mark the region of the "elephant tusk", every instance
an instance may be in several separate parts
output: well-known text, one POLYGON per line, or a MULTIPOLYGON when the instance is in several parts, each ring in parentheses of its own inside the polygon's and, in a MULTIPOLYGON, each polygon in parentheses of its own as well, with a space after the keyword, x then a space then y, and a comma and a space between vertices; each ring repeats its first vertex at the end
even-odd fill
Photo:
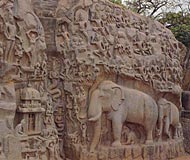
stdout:
POLYGON ((87 120, 90 121, 96 121, 100 118, 102 113, 100 112, 98 115, 87 120))

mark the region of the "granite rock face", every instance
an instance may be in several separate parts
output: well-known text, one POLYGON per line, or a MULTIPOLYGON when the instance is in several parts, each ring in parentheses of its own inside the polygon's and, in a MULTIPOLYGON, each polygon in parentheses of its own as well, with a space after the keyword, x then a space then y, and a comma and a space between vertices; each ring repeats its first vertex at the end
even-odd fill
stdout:
POLYGON ((27 159, 50 160, 70 159, 75 160, 97 160, 140 159, 149 160, 154 159, 165 160, 184 155, 182 126, 179 118, 181 107, 181 96, 184 73, 183 63, 185 56, 185 47, 177 41, 171 32, 158 22, 141 16, 105 0, 26 0, 3 0, 0 4, 0 122, 0 157, 10 160, 14 159, 23 160, 27 159), (18 150, 14 150, 17 145, 18 150))

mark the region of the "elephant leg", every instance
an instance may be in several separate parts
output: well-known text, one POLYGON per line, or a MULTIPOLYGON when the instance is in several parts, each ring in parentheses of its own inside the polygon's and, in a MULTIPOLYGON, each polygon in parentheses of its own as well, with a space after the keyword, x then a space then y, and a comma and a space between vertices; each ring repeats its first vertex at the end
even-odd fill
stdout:
POLYGON ((152 135, 153 129, 147 128, 146 130, 147 134, 146 143, 145 141, 146 144, 153 143, 153 136, 152 135))
POLYGON ((159 106, 158 110, 159 109, 158 125, 158 130, 157 134, 158 138, 158 141, 161 141, 162 139, 163 127, 164 115, 163 111, 163 107, 159 106))
POLYGON ((178 138, 183 137, 183 132, 181 123, 179 123, 179 125, 177 127, 177 134, 178 138))
POLYGON ((158 141, 161 141, 162 139, 163 125, 163 119, 162 117, 159 121, 159 125, 158 136, 158 141))
POLYGON ((178 137, 178 127, 176 125, 174 128, 175 132, 174 130, 174 139, 177 139, 178 137))
POLYGON ((112 146, 121 146, 120 138, 121 139, 122 124, 121 118, 120 118, 116 116, 116 117, 113 118, 112 121, 113 134, 114 138, 114 143, 113 141, 112 146))
POLYGON ((169 117, 167 117, 163 120, 165 121, 164 130, 165 134, 169 137, 170 140, 171 138, 171 136, 169 132, 170 123, 169 122, 169 117))
POLYGON ((100 140, 101 130, 101 118, 97 120, 94 125, 94 133, 92 141, 90 147, 90 152, 93 153, 94 152, 96 147, 98 144, 100 140))
POLYGON ((181 136, 181 132, 182 130, 180 122, 179 124, 175 126, 174 139, 180 138, 181 136))
POLYGON ((156 121, 154 125, 154 123, 145 125, 145 130, 147 134, 146 135, 146 139, 145 143, 148 144, 153 143, 153 130, 156 124, 156 121))

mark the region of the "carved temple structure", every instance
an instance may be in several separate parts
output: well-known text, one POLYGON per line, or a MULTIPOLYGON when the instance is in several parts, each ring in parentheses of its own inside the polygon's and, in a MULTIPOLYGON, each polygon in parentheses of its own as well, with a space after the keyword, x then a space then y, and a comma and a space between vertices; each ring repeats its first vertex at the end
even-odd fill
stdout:
POLYGON ((183 44, 177 41, 171 31, 158 22, 146 17, 141 16, 123 7, 114 4, 107 0, 0 0, 0 7, 0 160, 105 160, 166 160, 185 155, 183 138, 184 134, 180 114, 183 109, 181 101, 182 92, 187 88, 183 87, 186 70, 184 66, 184 62, 186 55, 186 49, 183 44))

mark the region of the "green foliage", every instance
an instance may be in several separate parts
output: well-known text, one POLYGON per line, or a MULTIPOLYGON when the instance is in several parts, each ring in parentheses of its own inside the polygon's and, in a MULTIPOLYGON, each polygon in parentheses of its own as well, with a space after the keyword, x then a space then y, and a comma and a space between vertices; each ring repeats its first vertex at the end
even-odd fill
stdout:
POLYGON ((173 7, 173 2, 172 2, 169 0, 125 0, 124 2, 127 8, 128 8, 133 11, 144 15, 152 18, 155 19, 161 16, 162 16, 163 11, 162 13, 161 11, 162 9, 167 10, 165 9, 173 7))
POLYGON ((188 13, 184 14, 183 12, 173 13, 175 12, 168 12, 170 13, 166 13, 164 17, 159 20, 161 23, 166 25, 166 27, 170 29, 173 33, 178 41, 182 42, 186 47, 190 47, 189 45, 190 39, 190 14, 188 13))
MULTIPOLYGON (((166 0, 124 0, 125 6, 127 8, 142 15, 144 15, 150 17, 159 21, 169 29, 172 31, 177 40, 183 43, 186 47, 190 49, 190 12, 189 14, 190 3, 189 1, 179 0, 170 0, 172 1, 166 0)), ((124 6, 122 3, 122 0, 110 0, 110 1, 119 5, 124 6)))
POLYGON ((122 0, 109 0, 112 2, 117 4, 122 5, 122 0))

